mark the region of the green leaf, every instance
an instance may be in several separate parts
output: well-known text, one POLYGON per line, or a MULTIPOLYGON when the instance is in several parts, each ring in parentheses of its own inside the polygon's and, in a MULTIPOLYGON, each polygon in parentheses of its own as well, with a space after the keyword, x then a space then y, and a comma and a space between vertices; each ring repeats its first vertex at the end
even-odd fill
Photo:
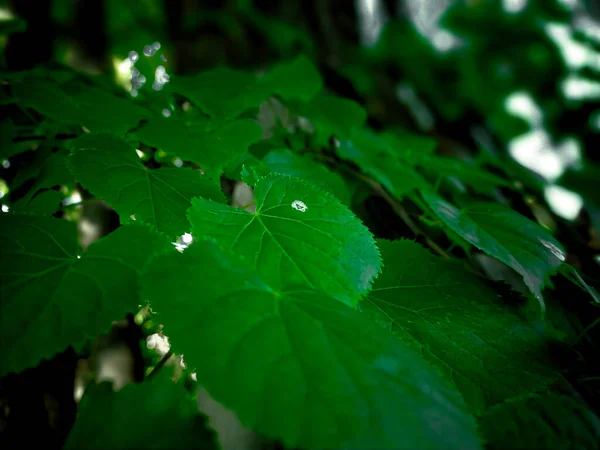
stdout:
POLYGON ((18 372, 38 364, 41 359, 49 358, 71 345, 78 349, 88 340, 109 329, 113 320, 118 320, 137 307, 137 274, 153 254, 173 249, 167 238, 138 223, 121 227, 107 237, 94 242, 79 260, 76 224, 62 220, 30 215, 0 214, 0 376, 13 371, 18 372))
POLYGON ((249 120, 240 120, 231 122, 212 130, 208 130, 186 122, 181 118, 155 118, 140 128, 136 135, 141 141, 151 146, 159 148, 184 160, 196 163, 208 174, 217 176, 226 164, 239 157, 246 152, 251 144, 260 140, 262 136, 262 130, 259 125, 249 120))
POLYGON ((486 285, 476 276, 466 271, 458 262, 445 260, 433 255, 416 243, 407 240, 393 241, 377 240, 384 264, 383 273, 375 280, 372 290, 368 295, 369 302, 361 305, 378 321, 388 327, 407 344, 419 352, 457 388, 474 411, 481 412, 491 404, 544 387, 557 377, 555 368, 543 361, 546 356, 546 339, 515 314, 500 306, 495 289, 486 285))
MULTIPOLYGON (((35 181, 27 194, 14 203, 15 208, 23 208, 29 202, 40 189, 49 189, 58 186, 62 186, 73 187, 75 183, 73 177, 66 164, 66 159, 69 154, 68 150, 62 149, 55 153, 51 153, 48 149, 41 149, 39 156, 33 164, 33 171, 28 174, 32 177, 35 177, 35 181), (41 165, 40 170, 36 175, 35 167, 39 164, 41 165)), ((26 170, 20 173, 27 173, 29 166, 26 170)))
POLYGON ((264 164, 273 172, 300 178, 305 180, 326 191, 330 192, 344 204, 347 205, 350 203, 350 194, 341 176, 329 170, 322 164, 317 163, 308 156, 301 156, 286 149, 278 149, 272 151, 263 158, 264 164))
POLYGON ((600 419, 584 404, 564 395, 547 394, 540 396, 517 399, 498 405, 485 414, 480 420, 481 429, 487 440, 487 449, 531 449, 538 448, 558 450, 567 449, 597 449, 600 445, 600 419))
POLYGON ((12 143, 12 139, 16 136, 16 128, 12 120, 8 119, 5 119, 0 122, 0 161, 9 158, 13 156, 19 152, 19 148, 12 143))
POLYGON ((167 375, 162 373, 154 379, 138 384, 130 384, 115 393, 111 384, 107 382, 99 384, 92 383, 87 387, 79 407, 78 416, 65 444, 65 449, 130 449, 134 448, 155 449, 217 449, 214 432, 207 427, 205 416, 201 415, 194 397, 182 385, 173 383, 167 375))
POLYGON ((211 237, 246 258, 259 272, 263 278, 277 289, 285 289, 295 286, 309 286, 323 291, 352 306, 356 305, 361 295, 369 290, 372 280, 380 271, 381 261, 372 236, 366 228, 350 211, 331 195, 299 179, 280 175, 269 175, 259 180, 254 191, 256 206, 255 214, 201 198, 193 199, 188 215, 192 228, 192 234, 211 237))
POLYGON ((508 208, 499 204, 479 202, 460 210, 441 198, 429 193, 423 192, 423 197, 433 211, 448 227, 470 243, 491 256, 501 261, 521 274, 527 286, 543 305, 541 292, 550 275, 555 272, 565 259, 565 255, 561 245, 542 227, 508 208))
POLYGON ((234 118, 251 108, 260 105, 269 95, 264 86, 258 84, 255 76, 247 73, 225 68, 218 68, 210 71, 206 71, 194 76, 182 76, 174 78, 170 83, 173 91, 184 95, 197 105, 207 114, 217 119, 229 119, 234 118))
POLYGON ((15 207, 11 208, 11 212, 15 212, 39 215, 47 217, 52 216, 60 207, 63 197, 57 190, 47 190, 39 194, 22 206, 19 207, 20 203, 15 207))
POLYGON ((294 60, 276 66, 260 80, 252 74, 225 68, 219 68, 192 76, 184 76, 173 79, 171 84, 173 90, 187 97, 207 114, 216 119, 231 119, 254 107, 257 107, 271 95, 277 94, 286 99, 295 99, 304 101, 313 97, 322 87, 322 81, 317 70, 306 57, 302 56, 294 60))
POLYGON ((293 99, 297 99, 303 101, 308 101, 323 89, 323 82, 320 74, 311 61, 306 56, 302 55, 294 60, 277 65, 262 78, 258 81, 263 84, 265 88, 278 95, 286 100, 293 99))
POLYGON ((370 131, 363 129, 353 131, 351 140, 342 140, 337 150, 340 157, 356 164, 364 173, 383 186, 395 197, 399 199, 406 194, 418 188, 427 188, 427 183, 416 171, 413 166, 394 156, 389 144, 370 131))
POLYGON ((225 202, 224 197, 216 183, 191 168, 163 168, 150 170, 143 166, 133 147, 120 138, 107 134, 89 134, 72 141, 71 145, 74 151, 67 160, 72 172, 82 185, 96 196, 104 200, 118 212, 122 223, 129 223, 131 215, 135 215, 135 219, 147 222, 171 237, 179 236, 190 230, 185 216, 192 197, 201 196, 219 202, 225 202))
POLYGON ((282 291, 265 283, 256 273, 234 255, 220 251, 215 242, 197 241, 181 254, 165 255, 154 260, 141 280, 142 294, 159 314, 175 351, 183 353, 187 364, 196 370, 198 380, 216 400, 235 411, 243 424, 267 436, 281 439, 286 448, 458 448, 463 449, 480 448, 472 417, 464 413, 460 395, 446 387, 416 354, 404 348, 397 339, 353 309, 320 293, 309 289, 282 291))
POLYGON ((350 138, 353 130, 361 128, 365 123, 367 116, 366 111, 357 103, 349 99, 332 95, 326 94, 316 96, 308 103, 300 103, 294 102, 290 103, 290 109, 299 116, 305 117, 312 122, 316 129, 321 141, 326 141, 330 136, 334 136, 340 139, 346 139, 350 138))
POLYGON ((48 79, 29 76, 15 82, 13 86, 13 93, 23 105, 33 108, 40 113, 61 123, 85 127, 92 131, 109 131, 121 135, 138 124, 143 119, 147 119, 151 116, 148 111, 127 100, 117 97, 106 91, 98 88, 81 84, 61 85, 48 79))

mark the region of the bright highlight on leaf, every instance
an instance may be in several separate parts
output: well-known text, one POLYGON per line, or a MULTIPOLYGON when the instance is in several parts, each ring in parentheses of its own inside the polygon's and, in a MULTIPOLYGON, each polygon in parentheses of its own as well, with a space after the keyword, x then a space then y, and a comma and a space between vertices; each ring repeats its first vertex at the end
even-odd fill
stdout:
POLYGON ((295 287, 311 287, 325 292, 354 307, 362 295, 368 291, 372 281, 380 270, 381 260, 371 234, 350 211, 331 195, 299 179, 280 175, 269 175, 259 180, 254 191, 256 206, 256 214, 200 198, 193 199, 188 215, 194 236, 208 236, 242 256, 276 289, 289 289, 295 287))
POLYGON ((143 166, 133 147, 123 140, 115 136, 107 134, 89 134, 72 142, 71 147, 74 151, 68 159, 70 169, 84 187, 105 201, 118 212, 122 223, 128 223, 133 214, 137 220, 145 221, 171 237, 176 237, 188 231, 189 227, 185 214, 193 197, 202 196, 215 201, 224 202, 224 197, 216 183, 192 168, 172 168, 164 167, 154 170, 150 170, 143 166))
POLYGON ((473 418, 463 412, 462 399, 457 392, 447 388, 418 356, 410 351, 378 325, 368 321, 362 314, 308 287, 297 290, 278 290, 237 257, 219 249, 214 242, 199 240, 182 254, 164 255, 154 260, 141 280, 142 294, 160 315, 175 351, 183 353, 189 366, 196 370, 198 380, 214 398, 235 411, 243 424, 267 436, 281 439, 288 448, 435 448, 479 449, 480 445, 473 418))
POLYGON ((433 365, 438 368, 461 393, 474 411, 481 412, 492 404, 542 388, 556 379, 556 368, 548 362, 546 339, 523 320, 506 309, 496 291, 476 276, 468 272, 457 262, 445 260, 435 256, 414 242, 406 240, 394 241, 377 240, 384 265, 383 273, 376 279, 367 301, 361 305, 374 319, 393 331, 407 345, 419 352, 433 365))
POLYGON ((137 276, 151 256, 172 249, 167 238, 140 224, 124 226, 92 244, 80 260, 75 223, 37 216, 7 213, 0 215, 0 375, 20 371, 36 365, 43 359, 49 358, 71 345, 78 349, 88 340, 108 330, 113 320, 119 320, 137 307, 137 276))

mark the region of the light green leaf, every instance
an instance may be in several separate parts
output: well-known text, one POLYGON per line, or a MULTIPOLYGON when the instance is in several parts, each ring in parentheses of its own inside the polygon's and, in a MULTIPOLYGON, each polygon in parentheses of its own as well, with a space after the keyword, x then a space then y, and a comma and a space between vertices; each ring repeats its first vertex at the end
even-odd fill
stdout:
POLYGON ((65 449, 131 449, 135 448, 154 449, 217 449, 214 432, 207 428, 205 416, 201 415, 194 397, 181 385, 173 383, 166 374, 160 374, 154 379, 138 384, 131 384, 114 393, 111 383, 91 384, 87 387, 79 407, 78 416, 65 444, 65 449))
POLYGON ((198 240, 181 254, 165 255, 154 260, 141 280, 142 294, 158 313, 176 352, 182 352, 190 369, 196 370, 198 380, 216 400, 235 411, 243 424, 267 436, 281 439, 287 448, 336 448, 477 449, 479 445, 473 418, 463 412, 462 400, 457 392, 447 388, 417 355, 403 347, 397 339, 353 309, 311 289, 283 291, 267 284, 237 256, 220 250, 214 242, 198 240))
POLYGON ((159 148, 184 160, 196 163, 208 174, 218 176, 224 166, 247 151, 251 144, 260 140, 262 136, 262 130, 259 125, 249 120, 240 120, 231 122, 217 128, 209 130, 187 123, 181 118, 158 118, 151 120, 137 131, 136 136, 143 142, 151 146, 159 148))
POLYGON ((61 85, 49 79, 33 77, 25 77, 13 84, 13 93, 23 105, 33 108, 40 113, 61 123, 85 127, 92 131, 107 131, 122 134, 134 127, 142 120, 150 117, 150 113, 132 102, 115 96, 108 92, 98 88, 77 83, 66 85, 61 85))
POLYGON ((565 259, 565 253, 561 246, 544 228, 506 207, 498 204, 479 202, 460 210, 441 198, 429 193, 423 192, 423 197, 433 211, 450 229, 487 254, 501 261, 522 275, 525 283, 534 295, 541 301, 542 297, 541 291, 550 275, 555 272, 565 259))
POLYGON ((135 215, 135 219, 150 223, 158 230, 172 237, 179 236, 190 230, 185 216, 192 197, 201 196, 219 202, 225 202, 224 197, 216 183, 191 168, 163 168, 150 170, 143 166, 133 147, 123 140, 115 136, 107 134, 87 134, 70 143, 74 151, 69 157, 68 161, 71 171, 81 184, 96 196, 104 200, 118 212, 122 223, 129 223, 131 215, 135 215))
POLYGON ((501 305, 495 290, 476 276, 466 271, 458 262, 445 260, 433 255, 416 243, 407 240, 393 241, 377 240, 385 270, 376 280, 366 302, 362 306, 378 321, 388 327, 408 345, 416 350, 443 373, 450 382, 460 391, 471 408, 479 413, 494 403, 544 387, 556 378, 556 369, 546 362, 546 339, 524 321, 501 305))
POLYGON ((113 320, 119 320, 137 307, 137 274, 153 254, 173 249, 168 239, 140 224, 124 226, 104 238, 94 242, 79 260, 76 224, 62 220, 37 216, 5 213, 0 215, 0 376, 13 371, 18 372, 35 365, 72 345, 77 349, 90 339, 109 329, 113 320))
POLYGON ((363 129, 353 131, 351 140, 341 140, 337 151, 341 158, 348 160, 356 164, 364 173, 383 186, 395 197, 399 199, 406 194, 418 188, 427 188, 427 183, 416 171, 414 167, 394 155, 388 143, 381 139, 377 135, 370 131, 363 129))
POLYGON ((57 190, 47 190, 37 195, 21 207, 17 206, 11 208, 11 212, 16 212, 39 215, 48 217, 53 215, 60 207, 63 197, 57 190))
POLYGON ((192 228, 192 234, 211 237, 246 258, 265 280, 277 289, 285 289, 295 286, 309 286, 323 291, 352 306, 356 305, 361 295, 367 292, 374 277, 379 273, 381 261, 372 236, 367 229, 350 211, 331 195, 299 179, 280 175, 269 175, 259 180, 254 191, 256 206, 255 214, 201 198, 193 199, 188 215, 192 228))
POLYGON ((545 449, 552 450, 575 449, 587 449, 592 450, 600 447, 600 419, 585 404, 563 395, 545 394, 540 396, 517 399, 498 405, 482 416, 480 423, 481 429, 487 440, 487 446, 490 450, 501 449, 545 449))
POLYGON ((286 149, 278 149, 272 151, 263 158, 263 162, 272 172, 279 173, 303 179, 326 191, 330 192, 344 204, 347 205, 350 203, 350 193, 343 180, 339 175, 329 170, 322 164, 317 163, 308 156, 301 156, 286 149))
POLYGON ((302 55, 291 61, 282 63, 271 69, 264 77, 260 79, 260 83, 264 85, 266 89, 273 93, 278 95, 284 99, 296 99, 304 101, 308 101, 323 89, 323 82, 319 72, 310 60, 306 56, 302 55))

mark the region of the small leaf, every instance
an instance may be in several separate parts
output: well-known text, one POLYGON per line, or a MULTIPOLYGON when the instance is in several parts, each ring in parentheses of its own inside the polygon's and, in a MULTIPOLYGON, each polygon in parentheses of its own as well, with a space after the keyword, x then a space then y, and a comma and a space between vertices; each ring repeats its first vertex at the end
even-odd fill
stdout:
POLYGON ((470 243, 491 256, 501 261, 522 275, 525 283, 534 295, 541 301, 542 297, 541 292, 551 274, 555 272, 565 259, 565 253, 561 246, 544 228, 506 207, 493 203, 476 203, 460 210, 441 198, 429 193, 423 192, 423 197, 433 211, 448 227, 470 243))
POLYGON ((342 178, 337 174, 328 170, 324 165, 316 162, 307 156, 300 156, 287 149, 280 149, 272 151, 262 159, 264 164, 273 172, 300 178, 309 182, 318 187, 331 193, 345 205, 350 204, 350 194, 342 178))
POLYGON ((516 315, 500 306, 496 291, 468 272, 457 262, 445 260, 435 256, 414 242, 406 240, 392 241, 377 240, 384 264, 383 273, 375 280, 372 290, 368 295, 369 302, 361 305, 379 321, 390 328, 407 344, 419 352, 443 373, 461 393, 473 410, 479 413, 494 403, 544 387, 556 378, 556 369, 546 361, 547 357, 546 339, 516 315))
POLYGON ((194 199, 188 214, 193 234, 212 237, 224 246, 245 257, 260 273, 263 278, 277 289, 288 288, 292 286, 310 286, 325 292, 352 306, 356 305, 361 295, 369 290, 371 282, 380 270, 381 262, 371 234, 351 212, 330 194, 298 179, 280 175, 269 175, 259 180, 255 187, 256 212, 252 213, 200 198, 194 199))
POLYGON ((181 385, 173 383, 166 374, 160 374, 155 379, 138 384, 130 384, 115 393, 110 383, 91 384, 87 387, 79 407, 78 416, 65 444, 65 449, 128 449, 137 448, 160 449, 217 449, 214 432, 207 428, 206 417, 200 414, 194 397, 181 385))
POLYGON ((218 176, 224 166, 246 152, 251 144, 260 140, 262 135, 262 130, 259 125, 249 120, 240 120, 231 122, 212 130, 196 127, 192 124, 187 124, 183 119, 173 118, 157 118, 152 120, 138 130, 136 135, 142 142, 177 156, 184 160, 196 163, 208 174, 218 176))
POLYGON ((60 207, 63 198, 59 191, 53 190, 47 190, 37 195, 32 199, 21 207, 12 207, 10 212, 15 212, 33 214, 48 217, 53 215, 60 207))
MULTIPOLYGON (((32 171, 28 173, 28 168, 20 173, 24 173, 29 177, 35 177, 35 181, 27 194, 14 203, 15 208, 23 208, 29 202, 40 189, 49 189, 58 186, 62 186, 73 187, 75 183, 73 177, 66 164, 66 159, 70 153, 66 150, 61 148, 57 153, 52 153, 46 149, 39 149, 39 155, 31 166, 32 171), (39 172, 37 172, 37 167, 39 163, 39 172)), ((18 180, 22 182, 27 180, 18 180)), ((16 189, 14 185, 11 188, 16 189)))
POLYGON ((84 126, 92 131, 107 131, 122 134, 134 127, 142 120, 150 117, 150 113, 132 102, 115 96, 104 90, 94 87, 81 84, 61 85, 48 79, 33 77, 25 77, 13 84, 13 93, 23 105, 33 108, 42 114, 59 122, 71 125, 84 126))
POLYGON ((88 340, 109 329, 113 320, 119 320, 137 307, 137 274, 153 254, 173 249, 169 240, 139 223, 121 227, 107 237, 94 242, 79 260, 76 224, 68 221, 37 216, 5 213, 0 215, 0 376, 13 371, 18 372, 35 365, 72 345, 78 350, 88 340))
POLYGON ((481 429, 487 441, 486 447, 492 450, 499 449, 532 449, 536 448, 553 450, 572 449, 596 449, 600 447, 600 419, 584 404, 564 395, 544 394, 544 395, 512 400, 496 406, 481 417, 480 422, 481 429))
POLYGON ((316 96, 308 103, 291 102, 289 106, 291 110, 299 116, 306 117, 316 128, 320 141, 325 142, 332 136, 342 139, 349 139, 353 131, 362 127, 366 121, 367 115, 366 111, 357 103, 349 99, 326 94, 316 96))
POLYGON ((311 61, 306 56, 302 55, 301 56, 289 62, 281 63, 270 70, 260 81, 267 89, 285 99, 297 99, 303 101, 308 101, 323 89, 323 83, 320 74, 311 61))
POLYGON ((389 144, 370 131, 364 129, 353 131, 351 140, 342 140, 337 150, 340 157, 356 164, 365 173, 383 186, 395 197, 399 199, 406 194, 418 188, 427 188, 427 183, 416 171, 414 167, 393 154, 389 144))
POLYGON ((72 141, 73 154, 67 159, 72 172, 82 185, 96 196, 106 201, 120 216, 122 223, 129 223, 131 215, 135 215, 135 219, 147 222, 171 237, 179 236, 190 230, 185 214, 193 197, 202 196, 215 201, 224 202, 224 197, 216 183, 197 171, 189 168, 163 168, 150 170, 143 166, 134 149, 122 139, 108 134, 89 134, 72 141))
POLYGON ((207 114, 216 119, 232 119, 251 108, 259 105, 270 95, 265 86, 258 84, 255 76, 247 73, 225 68, 219 68, 210 71, 206 71, 194 76, 182 76, 172 79, 171 86, 174 91, 187 97, 207 114))
POLYGON ((218 402, 234 410, 243 424, 269 437, 281 439, 286 448, 335 448, 478 449, 479 443, 473 418, 462 411, 462 400, 457 392, 447 388, 417 355, 404 348, 398 340, 356 311, 320 293, 310 290, 276 291, 233 254, 221 251, 214 242, 198 240, 181 254, 164 255, 155 259, 141 281, 142 293, 159 315, 175 351, 183 353, 187 364, 196 371, 198 380, 218 402))

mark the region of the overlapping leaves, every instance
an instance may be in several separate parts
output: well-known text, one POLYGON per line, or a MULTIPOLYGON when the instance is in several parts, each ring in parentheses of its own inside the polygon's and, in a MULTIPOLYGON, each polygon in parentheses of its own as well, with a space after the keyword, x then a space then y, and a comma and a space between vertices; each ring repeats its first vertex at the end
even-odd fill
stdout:
POLYGON ((167 238, 138 223, 125 226, 92 244, 80 259, 75 223, 32 215, 5 213, 0 216, 0 374, 22 370, 37 365, 41 359, 48 358, 72 345, 77 347, 108 329, 112 321, 122 319, 126 313, 134 311, 137 305, 137 276, 151 256, 173 248, 167 238))
POLYGON ((407 349, 383 329, 346 305, 308 287, 300 289, 280 289, 236 256, 221 250, 211 241, 197 241, 182 254, 172 253, 155 259, 141 280, 142 294, 159 314, 177 351, 184 354, 188 365, 196 370, 198 381, 206 387, 214 398, 235 411, 242 423, 268 436, 279 438, 289 447, 314 448, 480 448, 473 419, 463 412, 462 400, 457 392, 447 388, 416 354, 407 349))

